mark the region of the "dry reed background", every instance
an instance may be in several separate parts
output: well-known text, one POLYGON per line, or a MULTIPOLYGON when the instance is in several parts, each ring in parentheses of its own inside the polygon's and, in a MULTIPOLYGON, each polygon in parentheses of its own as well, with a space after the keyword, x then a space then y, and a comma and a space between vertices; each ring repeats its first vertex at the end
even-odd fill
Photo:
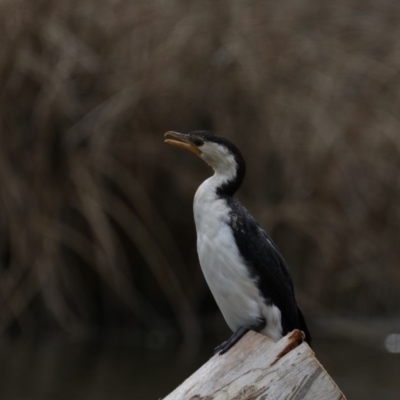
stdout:
POLYGON ((275 238, 292 267, 301 304, 310 317, 336 316, 398 319, 400 302, 400 176, 400 3, 395 1, 369 1, 343 0, 332 3, 307 0, 253 1, 69 0, 1 0, 0 5, 0 329, 7 333, 61 330, 77 335, 98 331, 135 328, 165 331, 177 327, 189 342, 195 337, 201 317, 218 311, 208 304, 209 296, 197 262, 191 204, 196 187, 209 172, 199 160, 161 143, 166 130, 211 129, 237 142, 248 161, 248 176, 239 197, 275 238))

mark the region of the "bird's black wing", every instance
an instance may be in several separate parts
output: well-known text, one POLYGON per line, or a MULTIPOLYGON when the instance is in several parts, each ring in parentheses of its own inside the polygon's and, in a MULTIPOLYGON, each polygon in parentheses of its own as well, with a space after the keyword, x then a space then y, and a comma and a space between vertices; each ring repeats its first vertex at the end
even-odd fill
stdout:
POLYGON ((306 335, 306 341, 310 342, 311 338, 303 316, 299 309, 295 298, 293 285, 289 270, 285 261, 278 248, 268 235, 241 204, 238 200, 231 198, 227 198, 226 201, 231 209, 230 224, 240 253, 259 287, 260 291, 268 304, 273 304, 278 307, 281 312, 283 335, 295 329, 301 329, 306 335))

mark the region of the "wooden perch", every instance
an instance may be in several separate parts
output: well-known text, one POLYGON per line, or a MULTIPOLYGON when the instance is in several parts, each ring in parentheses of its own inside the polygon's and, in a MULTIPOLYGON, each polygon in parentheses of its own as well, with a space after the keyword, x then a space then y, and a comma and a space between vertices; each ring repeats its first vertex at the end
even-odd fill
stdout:
POLYGON ((317 400, 346 399, 340 390, 315 357, 313 352, 303 340, 304 336, 302 332, 295 330, 276 343, 265 336, 254 332, 250 332, 225 354, 214 356, 175 390, 163 400, 268 400, 287 399, 298 400, 302 399, 317 400))

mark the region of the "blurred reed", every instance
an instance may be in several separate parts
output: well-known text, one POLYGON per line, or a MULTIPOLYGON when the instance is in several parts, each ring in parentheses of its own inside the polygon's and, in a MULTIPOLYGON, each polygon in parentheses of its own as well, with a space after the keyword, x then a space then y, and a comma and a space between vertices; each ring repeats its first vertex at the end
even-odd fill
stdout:
POLYGON ((205 299, 208 293, 197 264, 191 206, 194 190, 209 171, 192 157, 162 144, 164 131, 171 130, 211 129, 235 141, 248 161, 248 176, 239 197, 277 241, 292 267, 301 302, 311 314, 390 316, 398 314, 400 274, 400 178, 400 44, 400 2, 343 0, 333 3, 306 0, 261 1, 68 0, 0 1, 0 326, 3 331, 61 328, 73 334, 126 326, 148 329, 179 329, 188 340, 198 333, 198 316, 206 314, 205 299))

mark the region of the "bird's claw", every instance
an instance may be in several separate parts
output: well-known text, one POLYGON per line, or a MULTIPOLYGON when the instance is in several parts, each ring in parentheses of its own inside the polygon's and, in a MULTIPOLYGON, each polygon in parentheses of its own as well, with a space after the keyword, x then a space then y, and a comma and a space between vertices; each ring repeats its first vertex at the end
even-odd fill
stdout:
POLYGON ((225 341, 214 349, 214 355, 218 354, 221 355, 225 353, 226 352, 227 342, 229 341, 225 341))

